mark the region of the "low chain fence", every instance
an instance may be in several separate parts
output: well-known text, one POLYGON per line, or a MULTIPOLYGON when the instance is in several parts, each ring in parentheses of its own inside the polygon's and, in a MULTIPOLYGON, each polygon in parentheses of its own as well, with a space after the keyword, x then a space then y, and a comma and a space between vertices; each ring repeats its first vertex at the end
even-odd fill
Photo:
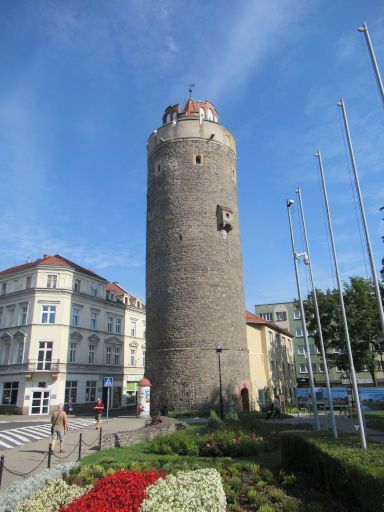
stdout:
POLYGON ((14 476, 25 478, 29 476, 37 470, 47 460, 47 468, 51 470, 52 460, 55 459, 65 460, 73 455, 76 451, 78 452, 77 461, 80 461, 82 456, 82 447, 91 448, 96 446, 98 451, 101 449, 102 443, 102 428, 100 428, 99 432, 93 442, 88 443, 83 438, 83 433, 79 433, 79 439, 77 443, 74 447, 68 454, 62 455, 54 453, 52 449, 52 443, 49 443, 48 451, 45 454, 42 460, 32 469, 24 473, 8 468, 5 463, 5 455, 0 456, 0 489, 1 487, 2 479, 4 471, 9 473, 14 476))

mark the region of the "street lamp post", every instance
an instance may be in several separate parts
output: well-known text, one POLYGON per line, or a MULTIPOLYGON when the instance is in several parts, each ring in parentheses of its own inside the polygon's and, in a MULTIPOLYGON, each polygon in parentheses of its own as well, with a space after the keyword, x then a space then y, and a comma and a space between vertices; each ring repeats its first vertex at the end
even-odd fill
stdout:
POLYGON ((219 343, 216 347, 216 352, 218 355, 219 378, 220 407, 220 415, 221 419, 224 419, 223 405, 222 386, 221 366, 221 353, 223 349, 222 348, 220 344, 219 343))

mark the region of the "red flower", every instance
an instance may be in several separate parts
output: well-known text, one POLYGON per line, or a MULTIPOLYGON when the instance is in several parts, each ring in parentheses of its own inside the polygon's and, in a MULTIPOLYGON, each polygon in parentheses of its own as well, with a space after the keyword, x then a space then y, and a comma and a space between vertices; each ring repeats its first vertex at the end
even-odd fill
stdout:
POLYGON ((87 511, 98 512, 138 512, 143 501, 147 496, 146 491, 147 487, 152 484, 159 478, 165 476, 165 473, 159 473, 152 471, 144 472, 125 470, 114 473, 99 480, 90 491, 70 504, 68 507, 61 507, 60 512, 83 512, 87 511))

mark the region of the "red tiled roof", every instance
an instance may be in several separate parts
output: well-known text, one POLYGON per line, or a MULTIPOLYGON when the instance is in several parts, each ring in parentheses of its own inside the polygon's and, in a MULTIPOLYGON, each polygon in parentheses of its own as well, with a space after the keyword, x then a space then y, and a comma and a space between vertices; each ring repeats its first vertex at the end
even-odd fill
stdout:
POLYGON ((215 114, 216 115, 218 115, 214 105, 208 101, 206 100, 198 100, 188 99, 184 107, 184 108, 183 112, 187 115, 188 115, 196 113, 198 114, 200 108, 206 109, 207 108, 211 109, 215 114))
POLYGON ((245 312, 246 322, 248 324, 265 325, 283 334, 292 338, 293 336, 288 330, 283 328, 272 322, 268 321, 257 315, 253 314, 248 311, 245 312))
POLYGON ((46 265, 49 266, 57 266, 62 267, 71 268, 79 272, 102 280, 107 281, 106 279, 98 275, 94 272, 79 265, 57 254, 53 256, 45 254, 44 253, 43 258, 38 259, 33 262, 28 263, 8 268, 0 272, 0 276, 6 275, 15 272, 26 270, 40 266, 46 265))
MULTIPOLYGON (((115 293, 117 297, 119 297, 123 295, 127 295, 129 299, 129 305, 135 307, 138 299, 119 286, 116 282, 112 282, 114 283, 108 283, 106 287, 107 291, 111 291, 115 293)), ((145 306, 141 301, 142 308, 145 312, 145 306)))

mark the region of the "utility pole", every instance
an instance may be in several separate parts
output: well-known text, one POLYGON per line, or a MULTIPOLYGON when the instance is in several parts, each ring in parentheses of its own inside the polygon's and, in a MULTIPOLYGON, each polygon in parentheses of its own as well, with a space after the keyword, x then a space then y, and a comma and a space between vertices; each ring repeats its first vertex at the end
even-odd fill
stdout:
POLYGON ((350 373, 353 392, 355 398, 356 408, 358 419, 361 444, 363 449, 367 448, 365 433, 365 429, 361 411, 360 402, 354 365, 347 320, 344 301, 342 285, 340 277, 337 259, 335 243, 330 212, 327 192, 321 156, 320 150, 319 149, 315 155, 319 160, 319 164, 323 191, 325 203, 332 249, 335 271, 338 287, 340 304, 342 315, 346 341, 348 358, 350 367, 350 373))

